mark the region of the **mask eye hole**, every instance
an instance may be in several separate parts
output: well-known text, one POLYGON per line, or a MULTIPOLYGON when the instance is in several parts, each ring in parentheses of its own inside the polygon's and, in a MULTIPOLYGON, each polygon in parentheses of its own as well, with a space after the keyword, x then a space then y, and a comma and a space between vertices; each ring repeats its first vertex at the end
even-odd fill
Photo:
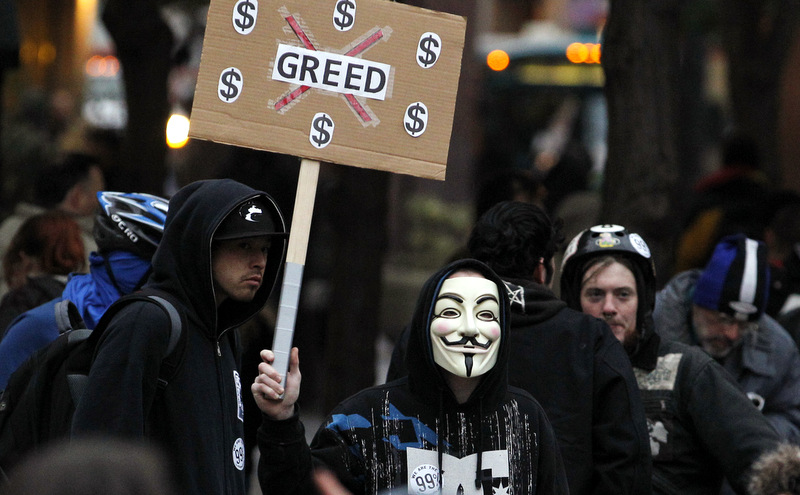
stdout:
POLYGON ((439 317, 446 318, 457 318, 461 316, 460 312, 453 308, 447 308, 440 312, 439 317))
POLYGON ((494 321, 497 319, 495 315, 492 311, 485 310, 478 313, 477 316, 478 319, 484 321, 494 321))

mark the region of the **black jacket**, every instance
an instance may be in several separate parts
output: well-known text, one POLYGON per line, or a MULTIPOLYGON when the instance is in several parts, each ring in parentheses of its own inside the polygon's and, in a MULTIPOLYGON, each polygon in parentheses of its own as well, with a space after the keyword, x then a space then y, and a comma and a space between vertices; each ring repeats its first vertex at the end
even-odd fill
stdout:
POLYGON ((167 346, 170 324, 168 317, 158 306, 145 302, 132 303, 124 308, 111 322, 101 338, 85 392, 77 408, 72 433, 79 435, 101 432, 128 437, 147 437, 166 450, 173 459, 181 494, 245 494, 242 393, 249 393, 249 384, 242 384, 238 372, 239 353, 234 338, 234 329, 257 313, 266 302, 283 262, 285 238, 273 239, 262 285, 251 302, 243 303, 228 299, 217 309, 215 302, 211 258, 212 236, 226 215, 246 200, 262 195, 273 208, 271 214, 276 225, 283 225, 279 210, 267 195, 232 180, 194 182, 171 197, 164 236, 153 259, 153 273, 146 285, 172 294, 185 318, 185 344, 180 371, 164 391, 157 392, 159 367, 167 346))
MULTIPOLYGON (((532 394, 545 410, 558 439, 571 494, 649 494, 651 489, 651 467, 646 419, 630 361, 621 345, 604 322, 583 313, 570 309, 547 288, 535 282, 511 279, 506 281, 511 303, 509 383, 532 394)), ((406 374, 405 357, 408 334, 404 332, 392 355, 387 381, 406 374)))
POLYGON ((362 391, 339 404, 319 429, 309 451, 302 436, 302 428, 297 417, 282 421, 265 421, 258 435, 261 454, 259 472, 264 493, 310 493, 309 480, 312 458, 333 470, 344 484, 355 494, 409 493, 407 485, 418 487, 421 493, 435 493, 438 486, 438 473, 442 472, 443 493, 458 493, 459 484, 468 493, 513 493, 518 495, 567 493, 567 484, 553 431, 540 405, 526 392, 507 385, 507 365, 510 346, 507 323, 507 298, 501 281, 481 263, 473 260, 461 260, 448 266, 429 279, 421 292, 412 322, 408 357, 410 373, 408 377, 362 391), (430 334, 430 322, 441 283, 451 272, 463 267, 477 269, 498 285, 501 298, 501 337, 497 364, 480 378, 480 383, 465 404, 459 404, 446 384, 442 371, 434 362, 430 334))
POLYGON ((745 495, 749 468, 761 453, 776 446, 780 438, 770 424, 740 389, 731 375, 699 348, 672 341, 661 341, 654 369, 650 372, 640 369, 635 369, 646 411, 653 459, 653 490, 655 494, 674 495, 719 495, 724 476, 736 492, 745 495))

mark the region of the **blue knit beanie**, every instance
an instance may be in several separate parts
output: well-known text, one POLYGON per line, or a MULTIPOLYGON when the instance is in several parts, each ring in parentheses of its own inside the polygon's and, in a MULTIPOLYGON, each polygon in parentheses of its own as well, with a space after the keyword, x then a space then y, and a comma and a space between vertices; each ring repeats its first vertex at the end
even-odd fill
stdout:
POLYGON ((729 315, 740 321, 755 321, 759 319, 766 308, 769 286, 769 270, 765 243, 748 238, 742 234, 724 237, 716 246, 711 258, 697 282, 693 298, 694 304, 712 310, 718 311, 729 315))

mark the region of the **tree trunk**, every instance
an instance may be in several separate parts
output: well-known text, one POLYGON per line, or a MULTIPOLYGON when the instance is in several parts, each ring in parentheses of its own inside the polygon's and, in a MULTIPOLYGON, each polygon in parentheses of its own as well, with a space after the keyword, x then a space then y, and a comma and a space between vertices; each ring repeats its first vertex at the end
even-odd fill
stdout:
POLYGON ((108 171, 107 182, 127 191, 145 192, 155 194, 163 194, 163 187, 166 174, 166 150, 165 129, 169 111, 167 82, 171 65, 171 53, 173 42, 171 31, 163 20, 155 3, 149 0, 109 0, 103 12, 102 19, 115 43, 123 74, 128 114, 128 121, 121 147, 120 160, 118 169, 108 171))
POLYGON ((650 246, 659 273, 667 273, 671 262, 670 245, 677 223, 671 214, 672 192, 677 180, 677 117, 679 56, 678 43, 678 23, 679 3, 671 1, 612 0, 606 28, 602 58, 605 72, 609 122, 608 155, 603 188, 603 205, 601 218, 604 223, 618 223, 643 236, 650 246))
POLYGON ((728 51, 730 96, 734 124, 738 129, 756 140, 759 146, 762 169, 775 184, 779 183, 781 177, 778 149, 778 113, 780 102, 782 76, 794 39, 798 18, 798 2, 790 0, 782 0, 775 2, 756 2, 749 0, 733 0, 720 3, 723 44, 728 51))
POLYGON ((325 398, 325 410, 329 411, 341 400, 375 383, 375 341, 379 334, 383 255, 386 250, 386 216, 389 173, 352 167, 341 167, 337 172, 340 178, 334 191, 331 211, 333 232, 331 249, 335 250, 332 266, 329 323, 324 355, 326 359, 325 398))

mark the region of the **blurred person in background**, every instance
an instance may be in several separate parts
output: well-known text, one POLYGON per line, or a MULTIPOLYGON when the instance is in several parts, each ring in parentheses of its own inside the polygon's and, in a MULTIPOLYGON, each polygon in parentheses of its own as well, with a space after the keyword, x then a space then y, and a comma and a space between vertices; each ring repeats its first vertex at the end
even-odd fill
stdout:
MULTIPOLYGON (((13 213, 0 223, 0 258, 6 253, 11 238, 27 218, 51 209, 59 210, 72 215, 81 228, 86 255, 97 249, 92 233, 97 193, 105 187, 104 174, 99 164, 92 156, 80 154, 70 154, 47 166, 42 170, 40 178, 36 183, 33 202, 21 201, 15 205, 13 213)), ((6 280, 0 280, 0 296, 7 291, 6 280)))
POLYGON ((97 437, 90 439, 55 443, 29 455, 9 473, 7 481, 0 480, 0 495, 177 495, 170 459, 153 445, 132 441, 97 437))
POLYGON ((800 345, 800 194, 785 190, 773 201, 775 204, 774 211, 764 231, 764 241, 767 246, 767 254, 770 267, 770 292, 765 312, 779 322, 789 333, 795 342, 800 345))
POLYGON ((758 240, 762 234, 769 211, 769 198, 773 193, 773 189, 761 167, 760 151, 757 143, 752 137, 740 132, 732 131, 725 136, 721 144, 722 152, 720 168, 700 178, 694 186, 688 202, 689 206, 680 234, 677 238, 674 273, 704 267, 717 244, 723 237, 741 232, 758 240))
POLYGON ((166 199, 145 194, 102 191, 97 196, 94 236, 98 249, 90 254, 90 271, 86 274, 72 274, 60 296, 17 316, 8 327, 0 343, 0 390, 4 389, 11 374, 34 353, 57 338, 64 329, 60 327, 55 308, 59 302, 67 299, 74 303, 88 328, 93 330, 105 311, 117 299, 138 289, 143 285, 152 271, 151 260, 162 237, 168 204, 166 199))
POLYGON ((20 314, 59 296, 65 287, 68 274, 85 270, 86 258, 80 227, 69 214, 56 210, 28 218, 14 236, 2 260, 3 273, 10 289, 0 302, 0 336, 4 333, 10 322, 20 314))
POLYGON ((718 362, 734 377, 741 388, 773 425, 783 439, 800 444, 800 353, 791 337, 777 322, 765 313, 769 292, 770 271, 767 262, 767 249, 764 243, 740 234, 723 238, 716 246, 711 258, 703 270, 689 270, 675 275, 657 295, 654 317, 657 331, 662 338, 700 347, 718 362))

